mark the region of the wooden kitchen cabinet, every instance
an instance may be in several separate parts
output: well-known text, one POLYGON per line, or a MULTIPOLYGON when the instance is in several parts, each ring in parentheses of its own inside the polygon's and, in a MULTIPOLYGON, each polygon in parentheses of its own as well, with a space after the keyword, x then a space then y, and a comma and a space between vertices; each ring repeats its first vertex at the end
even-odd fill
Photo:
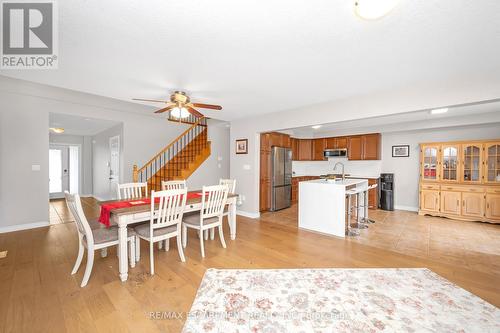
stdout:
POLYGON ((486 193, 486 213, 485 215, 487 219, 495 221, 500 221, 500 193, 486 193))
POLYGON ((336 137, 335 140, 335 149, 347 149, 348 147, 348 137, 336 137))
POLYGON ((363 141, 362 136, 350 136, 348 140, 348 159, 351 160, 362 160, 363 154, 363 141))
POLYGON ((378 134, 370 134, 362 136, 362 160, 380 160, 381 156, 381 147, 380 149, 381 141, 381 135, 377 133, 378 134))
POLYGON ((299 158, 298 153, 298 149, 299 139, 291 138, 291 142, 292 156, 292 160, 296 161, 299 158))
POLYGON ((441 146, 441 171, 440 173, 441 177, 441 181, 449 183, 456 183, 459 181, 459 177, 460 155, 460 145, 454 144, 446 144, 441 146))
POLYGON ((313 146, 312 151, 313 149, 313 154, 312 159, 316 161, 321 161, 325 160, 324 155, 324 151, 326 143, 326 140, 322 138, 318 139, 316 139, 312 140, 312 144, 313 146))
POLYGON ((451 215, 461 215, 461 192, 449 191, 440 191, 440 212, 444 214, 451 215))
MULTIPOLYGON (((368 191, 368 198, 369 208, 372 209, 378 209, 378 201, 379 203, 378 194, 378 187, 375 188, 368 191)), ((368 185, 370 186, 374 184, 378 183, 378 179, 368 179, 368 185)))
POLYGON ((462 216, 471 217, 475 218, 482 219, 484 215, 484 211, 485 203, 484 193, 470 192, 462 192, 462 209, 461 214, 462 216))
POLYGON ((440 191, 438 190, 421 190, 420 197, 420 210, 428 212, 439 212, 440 210, 440 199, 439 201, 440 191))
POLYGON ((311 161, 313 156, 312 151, 312 140, 310 139, 300 139, 298 143, 298 160, 301 161, 311 161))

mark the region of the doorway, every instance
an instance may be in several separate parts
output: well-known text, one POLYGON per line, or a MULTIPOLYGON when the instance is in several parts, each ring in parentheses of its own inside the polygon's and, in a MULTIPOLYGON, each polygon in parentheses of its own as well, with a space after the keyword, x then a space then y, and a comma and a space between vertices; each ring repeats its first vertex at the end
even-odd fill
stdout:
POLYGON ((50 199, 64 198, 64 191, 67 191, 71 193, 79 193, 80 173, 79 167, 80 163, 80 147, 77 145, 50 144, 49 149, 49 195, 50 199))

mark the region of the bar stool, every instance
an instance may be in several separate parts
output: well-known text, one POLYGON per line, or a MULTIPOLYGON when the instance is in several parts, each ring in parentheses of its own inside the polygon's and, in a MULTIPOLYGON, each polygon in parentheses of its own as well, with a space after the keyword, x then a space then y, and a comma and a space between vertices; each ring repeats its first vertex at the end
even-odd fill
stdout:
MULTIPOLYGON (((347 230, 346 235, 349 236, 359 236, 360 234, 358 228, 352 228, 351 223, 353 211, 353 209, 357 209, 359 191, 355 189, 348 189, 350 190, 346 190, 346 196, 348 201, 347 210, 347 230), (353 197, 356 197, 356 205, 353 205, 353 197)), ((358 225, 359 227, 359 222, 358 225)))
POLYGON ((375 221, 371 219, 370 220, 368 216, 369 202, 368 198, 369 194, 369 191, 373 189, 377 188, 378 184, 371 184, 364 192, 364 212, 363 223, 373 224, 375 221))

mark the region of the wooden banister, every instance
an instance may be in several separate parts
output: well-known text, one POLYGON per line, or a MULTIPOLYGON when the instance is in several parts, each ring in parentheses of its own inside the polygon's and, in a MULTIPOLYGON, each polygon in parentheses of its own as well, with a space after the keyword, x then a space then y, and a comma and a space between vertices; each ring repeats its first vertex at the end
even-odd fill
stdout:
POLYGON ((150 189, 155 190, 161 190, 161 180, 185 179, 196 170, 210 154, 211 150, 208 139, 206 119, 205 117, 194 120, 193 118, 194 123, 171 142, 139 169, 136 164, 133 167, 133 182, 147 182, 150 189))
POLYGON ((199 118, 196 123, 195 123, 187 129, 175 139, 168 145, 159 152, 151 159, 140 168, 137 172, 138 173, 142 172, 147 166, 155 161, 158 157, 169 149, 185 135, 189 132, 196 127, 200 125, 200 122, 205 118, 203 117, 204 118, 199 118))

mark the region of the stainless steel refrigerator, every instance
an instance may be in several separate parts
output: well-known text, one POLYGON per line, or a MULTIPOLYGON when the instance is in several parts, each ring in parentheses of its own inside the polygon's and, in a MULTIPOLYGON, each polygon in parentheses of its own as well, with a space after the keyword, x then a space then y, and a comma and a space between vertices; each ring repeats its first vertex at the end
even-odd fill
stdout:
POLYGON ((279 147, 272 147, 272 183, 271 181, 272 190, 271 211, 274 211, 290 207, 291 203, 291 191, 292 169, 292 153, 291 149, 279 147))

